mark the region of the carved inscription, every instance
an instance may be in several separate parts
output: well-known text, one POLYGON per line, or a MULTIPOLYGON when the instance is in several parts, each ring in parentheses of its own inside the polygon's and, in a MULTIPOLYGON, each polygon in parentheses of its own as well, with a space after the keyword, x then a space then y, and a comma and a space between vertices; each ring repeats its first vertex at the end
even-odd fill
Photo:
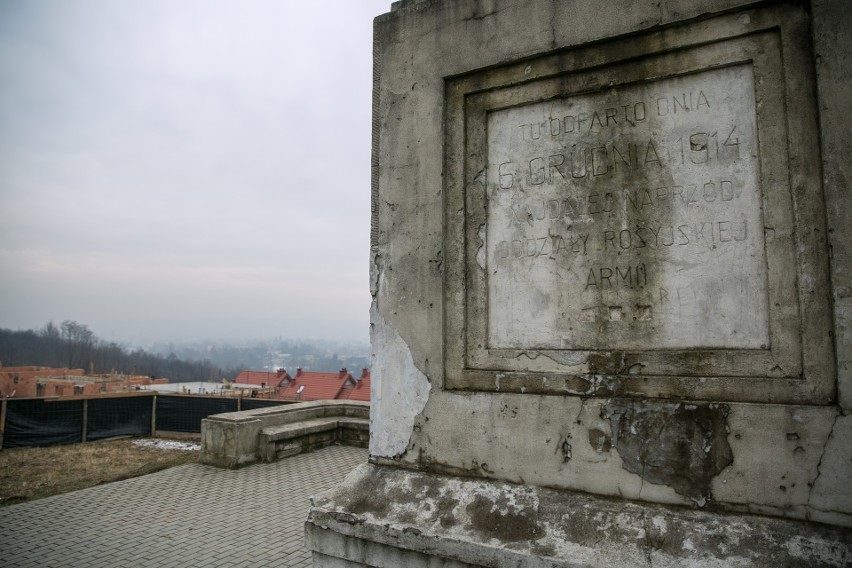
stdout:
POLYGON ((768 345, 768 304, 753 77, 749 64, 624 86, 488 113, 488 216, 486 238, 488 281, 488 341, 491 348, 626 349, 730 348, 761 349, 768 345))

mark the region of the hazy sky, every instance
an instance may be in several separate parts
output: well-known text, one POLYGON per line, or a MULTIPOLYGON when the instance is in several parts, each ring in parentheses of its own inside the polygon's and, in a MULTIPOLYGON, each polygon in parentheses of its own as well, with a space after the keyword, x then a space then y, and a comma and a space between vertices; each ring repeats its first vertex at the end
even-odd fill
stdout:
POLYGON ((390 0, 0 0, 0 328, 27 329, 69 319, 85 323, 102 339, 142 343, 158 340, 283 337, 368 340, 368 288, 372 18, 389 10, 390 0))

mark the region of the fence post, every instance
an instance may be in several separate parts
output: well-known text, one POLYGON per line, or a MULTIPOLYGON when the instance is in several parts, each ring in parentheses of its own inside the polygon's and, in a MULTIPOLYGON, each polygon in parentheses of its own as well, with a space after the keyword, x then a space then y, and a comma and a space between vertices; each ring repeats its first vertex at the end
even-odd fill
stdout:
POLYGON ((87 438, 88 422, 88 399, 83 399, 83 405, 82 428, 82 442, 85 443, 87 438))
POLYGON ((237 410, 238 412, 241 411, 242 392, 241 390, 240 395, 237 399, 237 410))
POLYGON ((157 404, 157 395, 155 394, 152 398, 152 406, 151 429, 151 437, 156 437, 156 426, 157 404))
POLYGON ((2 450, 5 430, 6 415, 7 409, 7 399, 3 398, 0 402, 0 450, 2 450))

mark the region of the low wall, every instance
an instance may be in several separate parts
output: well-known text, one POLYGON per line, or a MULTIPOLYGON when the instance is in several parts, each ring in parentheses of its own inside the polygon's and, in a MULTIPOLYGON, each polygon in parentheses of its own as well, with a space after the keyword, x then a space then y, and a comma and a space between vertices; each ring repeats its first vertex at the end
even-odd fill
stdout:
POLYGON ((271 461, 337 442, 366 448, 369 441, 369 403, 353 401, 314 401, 279 407, 263 408, 239 412, 232 412, 214 415, 202 420, 202 442, 201 463, 222 467, 233 468, 259 461, 271 461))

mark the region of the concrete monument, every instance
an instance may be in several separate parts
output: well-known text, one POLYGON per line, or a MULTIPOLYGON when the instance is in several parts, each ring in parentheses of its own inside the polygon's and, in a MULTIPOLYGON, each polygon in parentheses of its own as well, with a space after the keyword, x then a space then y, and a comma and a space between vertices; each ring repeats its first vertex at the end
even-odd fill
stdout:
POLYGON ((405 0, 375 20, 372 277, 373 382, 370 459, 339 488, 315 500, 306 528, 317 566, 840 566, 852 564, 852 269, 851 121, 846 106, 852 83, 852 13, 841 1, 785 2, 707 1, 405 0))

